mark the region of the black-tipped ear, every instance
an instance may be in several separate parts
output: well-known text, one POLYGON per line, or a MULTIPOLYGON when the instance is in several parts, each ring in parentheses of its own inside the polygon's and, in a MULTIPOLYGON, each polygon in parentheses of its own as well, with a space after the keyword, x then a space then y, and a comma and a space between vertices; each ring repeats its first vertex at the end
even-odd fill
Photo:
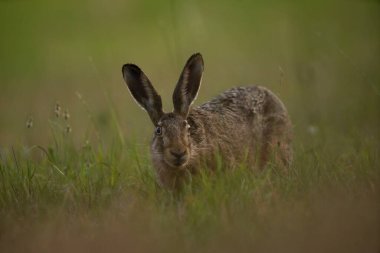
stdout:
POLYGON ((147 111, 154 125, 156 125, 163 114, 161 97, 158 94, 153 87, 150 81, 139 67, 133 64, 125 64, 122 68, 123 77, 132 95, 136 101, 141 107, 147 111))
POLYGON ((189 58, 186 63, 180 77, 173 94, 174 112, 181 115, 186 118, 188 114, 191 105, 198 93, 200 86, 203 72, 204 68, 204 64, 202 56, 200 53, 196 53, 189 58))

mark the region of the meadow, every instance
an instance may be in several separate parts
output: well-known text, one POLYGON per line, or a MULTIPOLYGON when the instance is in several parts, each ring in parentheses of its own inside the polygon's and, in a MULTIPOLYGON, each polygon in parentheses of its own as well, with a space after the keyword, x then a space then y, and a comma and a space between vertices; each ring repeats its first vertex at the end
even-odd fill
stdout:
POLYGON ((0 1, 0 252, 175 252, 378 252, 380 248, 380 130, 380 46, 380 3, 376 1, 317 1, 313 2, 239 1, 125 1, 60 2, 32 1, 0 1), (172 91, 185 61, 193 52, 202 52, 205 62, 205 70, 201 89, 195 105, 201 104, 229 87, 252 84, 264 85, 274 91, 287 106, 294 128, 294 161, 287 172, 270 162, 264 171, 250 171, 243 165, 233 169, 224 167, 221 161, 211 174, 206 167, 179 195, 158 187, 149 156, 149 143, 154 129, 147 115, 135 104, 122 79, 121 66, 128 62, 136 63, 143 69, 163 98, 164 108, 169 112, 172 91))

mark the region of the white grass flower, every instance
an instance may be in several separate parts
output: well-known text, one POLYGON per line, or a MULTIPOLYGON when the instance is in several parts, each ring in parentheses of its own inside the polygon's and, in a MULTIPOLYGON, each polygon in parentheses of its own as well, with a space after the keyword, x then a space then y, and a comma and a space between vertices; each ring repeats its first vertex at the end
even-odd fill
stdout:
POLYGON ((307 131, 309 134, 314 136, 315 135, 319 132, 319 128, 318 127, 313 125, 309 125, 307 129, 307 131))
POLYGON ((32 128, 33 126, 33 118, 30 116, 27 121, 26 123, 26 127, 28 128, 32 128))
POLYGON ((72 129, 70 125, 68 123, 65 130, 67 134, 71 133, 72 131, 72 129))
POLYGON ((70 115, 68 109, 66 109, 63 114, 64 119, 67 121, 70 117, 70 115))
POLYGON ((55 108, 54 112, 57 118, 59 118, 61 113, 61 107, 59 103, 60 102, 56 102, 55 108))

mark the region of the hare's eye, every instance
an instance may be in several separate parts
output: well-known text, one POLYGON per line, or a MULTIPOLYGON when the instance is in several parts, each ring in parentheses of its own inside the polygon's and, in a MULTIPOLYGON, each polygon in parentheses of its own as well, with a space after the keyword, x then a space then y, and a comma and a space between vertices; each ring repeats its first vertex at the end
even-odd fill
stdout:
POLYGON ((161 126, 157 126, 155 130, 155 134, 159 136, 162 134, 162 127, 161 126))

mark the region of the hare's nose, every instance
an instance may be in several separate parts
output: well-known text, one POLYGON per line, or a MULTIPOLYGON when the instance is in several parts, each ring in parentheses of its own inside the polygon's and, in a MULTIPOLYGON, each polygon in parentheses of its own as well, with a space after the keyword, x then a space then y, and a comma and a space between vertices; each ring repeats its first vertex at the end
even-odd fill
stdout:
POLYGON ((177 151, 177 150, 175 151, 170 151, 171 155, 173 155, 176 159, 180 159, 184 157, 186 154, 186 150, 182 151, 177 151))

